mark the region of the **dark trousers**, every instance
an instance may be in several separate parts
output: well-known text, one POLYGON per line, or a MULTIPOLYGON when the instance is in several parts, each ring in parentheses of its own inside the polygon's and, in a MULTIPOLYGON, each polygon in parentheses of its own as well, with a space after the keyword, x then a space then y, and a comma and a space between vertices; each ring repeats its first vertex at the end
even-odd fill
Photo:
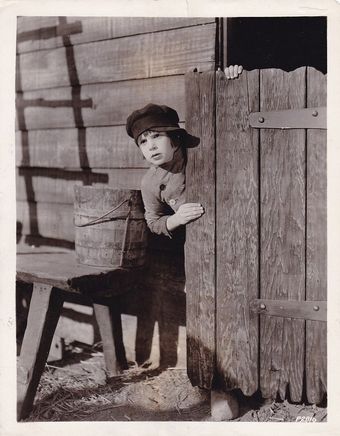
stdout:
POLYGON ((150 250, 148 254, 148 265, 147 272, 145 276, 144 303, 138 320, 139 328, 137 328, 136 349, 136 359, 138 364, 142 364, 149 358, 151 350, 150 335, 152 339, 155 321, 158 322, 159 331, 160 353, 160 367, 171 367, 176 366, 177 360, 177 351, 179 331, 179 325, 185 325, 185 282, 184 255, 182 250, 176 252, 156 250, 150 250))

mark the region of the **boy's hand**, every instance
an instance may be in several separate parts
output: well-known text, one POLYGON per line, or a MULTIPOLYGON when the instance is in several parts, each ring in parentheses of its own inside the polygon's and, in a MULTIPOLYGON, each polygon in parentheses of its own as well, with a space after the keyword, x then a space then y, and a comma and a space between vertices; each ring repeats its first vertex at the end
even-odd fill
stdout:
POLYGON ((166 224, 169 231, 171 231, 182 225, 184 225, 197 219, 204 214, 204 210, 203 206, 199 203, 185 203, 179 207, 176 213, 168 218, 166 224))
POLYGON ((235 65, 230 65, 232 66, 226 67, 224 71, 227 79, 232 79, 236 78, 241 74, 243 70, 243 66, 235 65))

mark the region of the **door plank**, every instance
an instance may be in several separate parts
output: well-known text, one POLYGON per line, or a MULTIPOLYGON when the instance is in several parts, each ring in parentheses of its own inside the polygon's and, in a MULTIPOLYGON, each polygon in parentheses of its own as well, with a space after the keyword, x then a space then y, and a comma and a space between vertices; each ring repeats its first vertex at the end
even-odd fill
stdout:
POLYGON ((186 281, 187 299, 187 371, 192 384, 211 389, 215 363, 215 216, 215 72, 201 73, 191 73, 186 75, 186 106, 187 116, 186 123, 189 131, 201 139, 200 146, 188 150, 188 157, 186 189, 186 202, 201 202, 205 209, 205 214, 198 220, 188 225, 185 248, 186 281))
POLYGON ((228 388, 240 388, 245 395, 252 395, 258 388, 258 316, 249 311, 249 302, 258 296, 258 225, 258 152, 258 131, 250 128, 248 120, 249 112, 259 110, 259 70, 244 73, 236 80, 227 80, 223 72, 217 73, 217 147, 216 218, 217 245, 216 252, 217 271, 216 338, 217 368, 218 376, 228 388))
MULTIPOLYGON (((311 300, 327 300, 327 167, 327 132, 320 130, 307 130, 307 137, 307 246, 306 299, 311 300)), ((306 328, 306 385, 308 401, 312 403, 320 403, 327 391, 327 324, 316 321, 307 321, 306 328)), ((313 68, 307 67, 307 107, 326 106, 327 100, 327 77, 313 68)))
MULTIPOLYGON (((260 134, 261 140, 260 172, 261 182, 260 190, 261 196, 261 299, 290 299, 303 300, 305 296, 305 131, 301 129, 283 131, 275 129, 263 129, 260 134)), ((305 349, 305 321, 261 315, 260 353, 261 357, 260 384, 263 397, 275 398, 278 393, 284 400, 288 388, 292 401, 300 401, 302 396, 305 349)), ((261 70, 261 97, 260 111, 268 111, 304 107, 306 95, 305 82, 305 67, 288 73, 277 69, 261 70)))

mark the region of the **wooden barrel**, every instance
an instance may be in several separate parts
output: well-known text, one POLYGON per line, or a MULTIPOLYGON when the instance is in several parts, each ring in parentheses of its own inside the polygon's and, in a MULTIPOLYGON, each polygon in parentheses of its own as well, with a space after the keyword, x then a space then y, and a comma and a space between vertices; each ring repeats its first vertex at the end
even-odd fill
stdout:
POLYGON ((88 265, 113 268, 120 267, 138 267, 144 264, 146 255, 147 237, 147 229, 144 217, 144 209, 140 191, 136 190, 128 190, 75 185, 75 200, 74 204, 75 222, 75 242, 76 256, 79 263, 88 265))

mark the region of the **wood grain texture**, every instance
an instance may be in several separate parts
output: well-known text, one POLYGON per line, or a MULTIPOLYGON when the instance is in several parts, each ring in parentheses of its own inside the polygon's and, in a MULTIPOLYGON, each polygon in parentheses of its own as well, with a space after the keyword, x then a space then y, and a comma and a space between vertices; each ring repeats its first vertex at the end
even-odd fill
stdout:
POLYGON ((34 283, 33 293, 30 304, 30 309, 18 364, 17 391, 17 416, 18 420, 26 418, 29 414, 31 410, 38 385, 45 366, 54 333, 59 317, 63 302, 62 298, 57 293, 52 287, 44 284, 34 283))
POLYGON ((95 188, 91 186, 75 186, 75 193, 74 219, 75 223, 75 246, 78 261, 84 264, 103 267, 115 267, 119 266, 128 267, 136 267, 141 266, 146 262, 147 228, 144 216, 144 207, 140 191, 136 190, 101 188, 95 188), (104 218, 90 225, 88 223, 104 215, 114 208, 118 208, 104 218))
POLYGON ((65 129, 37 130, 26 132, 16 131, 16 162, 17 166, 24 166, 58 168, 134 168, 145 168, 148 166, 140 151, 132 139, 127 135, 125 126, 116 126, 112 127, 107 127, 80 129, 65 129))
MULTIPOLYGON (((150 165, 143 159, 141 152, 132 139, 127 135, 125 126, 115 126, 111 127, 106 127, 79 129, 65 129, 35 130, 27 132, 16 131, 16 165, 23 167, 39 167, 73 169, 80 168, 146 168, 150 165)), ((184 127, 184 123, 181 123, 181 127, 184 127)))
POLYGON ((188 225, 185 250, 187 305, 187 364, 189 377, 193 385, 197 385, 203 388, 211 388, 215 364, 215 72, 201 73, 191 73, 186 75, 186 106, 187 116, 186 121, 188 129, 201 140, 200 145, 196 148, 189 150, 186 180, 186 202, 201 202, 205 209, 205 214, 198 220, 188 225))
POLYGON ((39 235, 46 238, 53 238, 65 240, 74 242, 75 231, 73 221, 73 204, 40 203, 17 201, 17 221, 21 222, 22 226, 22 235, 39 235))
POLYGON ((144 269, 142 268, 103 268, 95 267, 79 264, 76 260, 76 253, 72 250, 53 250, 42 246, 41 249, 31 248, 17 255, 17 272, 16 277, 17 281, 27 283, 41 283, 55 287, 71 295, 78 296, 83 302, 83 297, 87 297, 90 304, 92 300, 97 303, 103 304, 103 298, 117 296, 136 289, 139 285, 144 269), (82 294, 80 298, 78 294, 82 294))
POLYGON ((16 186, 17 200, 23 201, 24 200, 40 202, 74 204, 74 185, 89 185, 97 187, 110 187, 116 189, 140 189, 141 180, 147 169, 130 169, 126 168, 112 169, 106 169, 84 170, 80 169, 74 170, 68 170, 48 168, 19 168, 17 171, 16 186))
POLYGON ((258 163, 259 148, 258 141, 258 131, 250 128, 248 118, 249 112, 257 111, 259 107, 259 70, 244 73, 236 80, 227 80, 224 73, 217 73, 216 136, 217 140, 216 169, 216 236, 217 287, 216 322, 216 339, 217 373, 223 384, 229 389, 240 388, 245 395, 251 395, 258 389, 258 316, 249 311, 249 302, 258 296, 258 266, 259 262, 258 243, 259 220, 258 193, 259 186, 258 163))
MULTIPOLYGON (((261 133, 261 153, 260 160, 261 182, 261 293, 260 297, 266 299, 289 299, 304 300, 305 292, 305 131, 300 129, 283 131, 274 129, 264 129, 261 133)), ((265 398, 275 398, 278 393, 283 400, 288 388, 292 401, 300 401, 302 396, 304 364, 305 326, 304 320, 294 320, 287 318, 261 316, 260 354, 261 358, 260 383, 262 394, 265 398)), ((261 70, 261 97, 260 110, 268 111, 304 107, 306 98, 305 79, 306 67, 288 73, 275 69, 261 70)))
POLYGON ((17 26, 18 31, 17 42, 17 51, 20 53, 45 49, 50 49, 67 45, 76 45, 89 42, 123 37, 126 36, 160 31, 215 22, 213 17, 192 18, 180 17, 78 17, 74 16, 61 19, 57 17, 18 17, 17 26))
POLYGON ((158 104, 166 104, 176 109, 182 122, 184 118, 185 107, 184 96, 184 76, 172 76, 168 77, 100 84, 85 85, 79 88, 73 88, 69 87, 26 92, 17 96, 17 130, 31 130, 56 128, 85 127, 121 125, 125 125, 128 115, 134 110, 152 102, 158 104))
POLYGON ((96 318, 99 328, 102 340, 104 356, 105 360, 106 374, 108 378, 116 376, 122 372, 122 370, 129 368, 126 360, 125 351, 122 339, 122 330, 120 314, 116 313, 114 307, 109 307, 105 305, 97 304, 93 305, 96 318), (116 346, 120 349, 116 351, 116 346), (122 359, 118 359, 119 354, 122 359), (116 331, 114 331, 114 327, 116 327, 116 331))
POLYGON ((196 67, 202 71, 214 69, 215 45, 215 24, 210 24, 205 26, 191 27, 148 34, 88 43, 72 47, 65 47, 22 54, 17 57, 17 91, 21 91, 80 85, 93 83, 110 82, 182 74, 196 67))
MULTIPOLYGON (((75 214, 90 216, 93 214, 99 216, 111 209, 117 207, 110 215, 110 217, 121 218, 125 218, 129 212, 132 219, 139 219, 143 218, 144 209, 141 194, 139 190, 125 189, 117 189, 108 187, 76 186, 75 189, 75 214)), ((78 223, 76 224, 83 224, 81 219, 78 223)))
MULTIPOLYGON (((326 131, 318 130, 307 130, 307 224, 306 295, 307 300, 327 300, 327 167, 327 136, 326 131)), ((306 385, 308 401, 312 403, 320 403, 327 391, 327 327, 325 323, 314 321, 307 321, 306 328, 306 385)), ((310 66, 307 70, 307 106, 311 107, 318 106, 327 106, 327 77, 310 66)))

